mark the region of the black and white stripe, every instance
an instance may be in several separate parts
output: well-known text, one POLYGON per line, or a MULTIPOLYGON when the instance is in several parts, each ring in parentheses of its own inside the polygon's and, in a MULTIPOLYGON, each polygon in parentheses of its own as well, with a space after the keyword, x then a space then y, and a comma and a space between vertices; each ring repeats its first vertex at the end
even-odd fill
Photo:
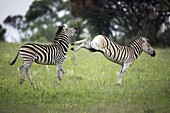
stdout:
POLYGON ((143 51, 152 56, 155 56, 156 54, 154 50, 149 43, 147 38, 143 37, 140 37, 133 41, 127 46, 122 46, 112 41, 108 38, 105 36, 101 35, 96 35, 92 41, 86 39, 72 43, 72 45, 79 44, 81 44, 76 49, 72 48, 71 49, 76 52, 77 51, 82 48, 88 49, 89 50, 93 52, 97 51, 102 53, 105 57, 111 61, 121 65, 122 67, 121 71, 120 72, 117 84, 121 84, 122 78, 126 70, 129 68, 142 52, 143 51))
POLYGON ((66 58, 66 54, 68 50, 69 41, 68 36, 72 36, 77 33, 77 30, 74 28, 65 28, 64 26, 60 26, 58 30, 54 39, 54 43, 49 45, 45 45, 32 43, 28 43, 24 45, 21 47, 20 48, 16 57, 10 64, 11 65, 13 65, 15 62, 19 54, 23 60, 24 64, 20 67, 21 75, 21 84, 23 83, 25 78, 24 77, 23 73, 24 69, 26 69, 26 73, 29 79, 31 84, 33 84, 32 80, 30 76, 30 68, 32 63, 35 62, 39 64, 48 65, 56 65, 57 71, 57 76, 60 82, 61 79, 60 74, 61 70, 64 75, 64 69, 63 71, 62 65, 66 58))

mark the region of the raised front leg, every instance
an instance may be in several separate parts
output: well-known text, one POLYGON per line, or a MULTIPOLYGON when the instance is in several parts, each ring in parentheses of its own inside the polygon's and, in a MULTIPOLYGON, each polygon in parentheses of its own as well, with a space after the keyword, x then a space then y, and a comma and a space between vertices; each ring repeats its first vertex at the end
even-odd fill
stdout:
POLYGON ((118 78, 117 85, 120 85, 122 82, 123 77, 127 69, 130 67, 131 63, 128 63, 123 65, 119 75, 118 78))

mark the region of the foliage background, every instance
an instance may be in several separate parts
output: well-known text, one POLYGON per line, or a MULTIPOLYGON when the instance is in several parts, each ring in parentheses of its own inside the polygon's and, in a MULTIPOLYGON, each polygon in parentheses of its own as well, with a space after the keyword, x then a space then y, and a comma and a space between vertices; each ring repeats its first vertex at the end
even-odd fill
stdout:
MULTIPOLYGON (((20 38, 24 41, 28 41, 48 43, 53 41, 54 34, 57 30, 59 25, 72 26, 76 27, 80 30, 78 36, 69 40, 73 41, 78 40, 83 38, 92 37, 98 34, 103 34, 120 44, 126 44, 139 36, 145 36, 149 38, 152 45, 157 46, 166 47, 165 49, 156 48, 157 54, 155 58, 151 58, 145 54, 142 54, 139 58, 126 73, 121 87, 116 85, 117 78, 117 74, 120 70, 120 66, 111 62, 106 59, 99 53, 94 53, 92 54, 85 50, 75 53, 68 51, 67 60, 64 64, 64 68, 66 73, 61 84, 60 85, 53 83, 56 79, 55 66, 44 66, 36 64, 33 64, 31 68, 31 75, 36 86, 36 90, 33 90, 28 80, 28 78, 22 86, 19 85, 19 67, 22 63, 21 59, 17 60, 16 64, 12 67, 10 67, 7 62, 14 58, 18 49, 24 43, 19 43, 19 44, 0 42, 0 112, 7 113, 16 112, 57 113, 75 113, 79 112, 86 113, 109 113, 113 112, 118 113, 170 113, 170 63, 169 58, 170 54, 170 50, 167 46, 170 46, 170 2, 167 0, 113 0, 37 0, 34 1, 25 15, 9 15, 4 21, 5 24, 12 26, 20 32, 20 38)), ((4 35, 6 31, 1 25, 0 28, 0 40, 4 42, 5 38, 4 35)))
POLYGON ((121 44, 128 44, 132 40, 140 36, 145 36, 149 38, 152 45, 165 47, 170 45, 170 39, 169 35, 170 27, 170 4, 169 0, 149 0, 151 1, 143 0, 122 0, 120 1, 114 0, 57 0, 37 0, 39 1, 34 1, 25 15, 21 15, 9 16, 4 20, 4 23, 14 27, 20 31, 21 37, 23 41, 39 41, 41 42, 52 41, 55 33, 59 25, 73 26, 79 28, 79 33, 77 37, 70 40, 73 41, 78 40, 82 38, 93 37, 98 34, 102 34, 107 36, 113 40, 121 44))

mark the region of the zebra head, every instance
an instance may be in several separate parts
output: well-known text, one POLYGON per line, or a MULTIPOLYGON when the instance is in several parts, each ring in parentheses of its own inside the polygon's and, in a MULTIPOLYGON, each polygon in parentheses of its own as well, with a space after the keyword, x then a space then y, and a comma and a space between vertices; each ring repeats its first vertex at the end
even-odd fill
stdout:
POLYGON ((65 28, 63 25, 63 29, 66 35, 69 36, 73 36, 77 34, 78 32, 77 28, 71 27, 73 28, 65 28))
POLYGON ((141 37, 143 43, 142 44, 142 48, 144 52, 150 55, 152 56, 150 57, 154 57, 156 54, 156 52, 155 51, 149 43, 149 39, 148 39, 145 37, 141 37))
POLYGON ((68 36, 73 36, 77 34, 78 32, 77 28, 71 27, 73 28, 65 28, 65 26, 59 26, 59 28, 57 32, 56 31, 56 36, 59 34, 64 34, 68 36))

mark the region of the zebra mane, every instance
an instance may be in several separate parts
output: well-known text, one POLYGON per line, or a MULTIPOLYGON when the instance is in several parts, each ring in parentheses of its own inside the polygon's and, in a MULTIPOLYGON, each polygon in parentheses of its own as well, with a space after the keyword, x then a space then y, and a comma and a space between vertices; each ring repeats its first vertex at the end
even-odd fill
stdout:
POLYGON ((135 51, 134 54, 136 58, 141 54, 142 50, 141 45, 143 42, 142 37, 140 37, 136 39, 131 42, 128 46, 128 47, 132 47, 134 50, 135 51))
POLYGON ((56 43, 60 43, 62 41, 60 40, 66 39, 64 40, 68 40, 66 35, 65 32, 64 27, 66 26, 59 26, 59 27, 55 35, 54 40, 55 45, 56 43))
POLYGON ((61 33, 61 32, 65 26, 59 26, 58 30, 55 35, 57 36, 57 35, 61 33))
POLYGON ((128 46, 129 47, 133 47, 134 45, 134 43, 140 43, 138 42, 142 43, 142 37, 140 37, 132 41, 131 42, 128 46))

